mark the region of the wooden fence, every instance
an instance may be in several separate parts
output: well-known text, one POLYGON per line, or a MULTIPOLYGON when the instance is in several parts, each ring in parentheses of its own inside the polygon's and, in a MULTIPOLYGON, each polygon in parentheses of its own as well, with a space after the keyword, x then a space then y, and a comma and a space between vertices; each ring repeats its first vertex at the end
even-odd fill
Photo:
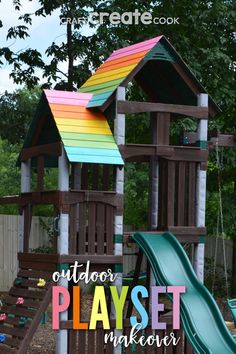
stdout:
MULTIPOLYGON (((19 243, 19 236, 21 232, 20 220, 20 216, 10 215, 0 215, 0 291, 8 291, 11 286, 17 274, 18 266, 17 255, 19 243)), ((47 244, 48 240, 48 235, 46 231, 43 227, 40 221, 39 217, 33 217, 32 220, 30 243, 30 248, 33 249, 47 244)), ((47 222, 47 218, 44 218, 44 221, 47 222)))
MULTIPOLYGON (((18 244, 20 232, 20 216, 10 215, 0 215, 0 291, 7 291, 11 286, 13 281, 16 276, 18 263, 17 260, 18 244)), ((43 227, 40 221, 39 217, 33 217, 32 222, 30 242, 30 249, 45 245, 48 243, 48 236, 47 232, 43 227)), ((124 273, 126 274, 135 269, 136 256, 133 254, 138 252, 138 248, 137 245, 130 245, 129 247, 125 246, 124 249, 124 273)), ((215 238, 207 237, 205 256, 210 258, 214 258, 215 250, 215 238)), ((226 256, 228 269, 231 270, 232 266, 232 242, 229 240, 226 241, 226 256)), ((218 264, 223 265, 222 248, 222 241, 219 239, 218 253, 217 258, 218 264)), ((144 270, 146 266, 145 256, 144 258, 142 268, 144 270)), ((44 219, 43 220, 52 225, 52 220, 44 219)))

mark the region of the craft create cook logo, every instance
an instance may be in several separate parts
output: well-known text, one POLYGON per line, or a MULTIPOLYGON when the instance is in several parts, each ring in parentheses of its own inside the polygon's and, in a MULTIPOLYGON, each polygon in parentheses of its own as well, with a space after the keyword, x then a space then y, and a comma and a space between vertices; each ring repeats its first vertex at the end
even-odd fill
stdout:
POLYGON ((81 23, 86 24, 96 25, 103 24, 108 20, 112 25, 117 25, 121 24, 126 25, 148 25, 152 24, 161 25, 179 25, 179 17, 163 17, 165 16, 159 17, 155 16, 150 12, 140 12, 137 8, 132 12, 122 12, 124 13, 114 12, 110 13, 106 12, 93 12, 87 17, 61 17, 60 24, 64 25, 68 24, 77 25, 81 23))
POLYGON ((174 331, 180 329, 180 297, 186 290, 185 286, 152 286, 150 291, 143 286, 138 285, 129 290, 129 286, 116 286, 118 274, 113 274, 110 268, 105 272, 89 272, 90 263, 88 260, 85 272, 80 272, 80 266, 77 262, 68 269, 53 273, 53 280, 59 284, 53 287, 52 292, 52 326, 54 330, 59 330, 60 326, 60 315, 67 310, 71 303, 73 308, 73 330, 96 330, 98 322, 100 322, 104 330, 111 330, 106 294, 106 289, 110 292, 115 314, 115 326, 114 331, 104 335, 104 343, 112 342, 114 347, 122 343, 126 347, 133 343, 142 345, 142 346, 155 344, 158 347, 162 346, 177 345, 180 339, 172 332, 167 336, 160 339, 158 335, 142 336, 137 336, 137 332, 146 328, 150 322, 152 330, 166 329, 166 323, 160 320, 160 315, 164 310, 164 305, 159 298, 159 294, 167 294, 172 297, 173 307, 172 326, 174 331), (89 322, 83 322, 81 319, 80 299, 81 301, 79 281, 84 281, 85 283, 96 282, 99 280, 101 284, 108 281, 111 285, 107 287, 99 285, 95 287, 93 302, 89 322), (130 293, 130 297, 137 314, 139 315, 131 315, 129 319, 132 327, 129 335, 122 335, 124 309, 128 293, 130 293), (151 309, 150 320, 148 313, 143 305, 142 300, 150 297, 151 309), (65 283, 72 281, 75 285, 72 292, 68 290, 65 283), (115 329, 122 332, 118 335, 116 335, 115 329))

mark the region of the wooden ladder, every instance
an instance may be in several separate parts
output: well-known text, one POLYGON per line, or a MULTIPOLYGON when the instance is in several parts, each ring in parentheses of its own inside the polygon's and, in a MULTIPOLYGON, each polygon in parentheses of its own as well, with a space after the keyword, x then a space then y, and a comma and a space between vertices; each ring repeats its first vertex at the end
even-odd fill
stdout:
POLYGON ((6 336, 4 343, 0 343, 0 354, 24 354, 26 351, 41 320, 44 313, 46 311, 51 300, 52 280, 51 282, 52 272, 28 269, 20 269, 13 285, 5 299, 2 307, 0 313, 6 313, 6 320, 0 323, 0 333, 6 336), (37 286, 40 277, 46 281, 46 285, 42 288, 37 286), (24 303, 21 305, 16 305, 17 300, 20 296, 24 299, 24 303), (19 323, 23 321, 24 325, 19 323))

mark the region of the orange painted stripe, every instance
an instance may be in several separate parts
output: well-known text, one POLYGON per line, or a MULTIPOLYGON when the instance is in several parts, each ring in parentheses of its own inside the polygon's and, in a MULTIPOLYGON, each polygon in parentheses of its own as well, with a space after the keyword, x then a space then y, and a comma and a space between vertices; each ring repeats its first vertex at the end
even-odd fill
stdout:
MULTIPOLYGON (((102 121, 106 120, 105 116, 101 113, 97 112, 93 112, 87 109, 76 112, 77 111, 66 111, 54 109, 51 109, 52 111, 53 116, 56 117, 80 119, 91 120, 97 120, 102 121)), ((50 106, 51 108, 51 105, 50 106)))
POLYGON ((115 69, 117 69, 125 66, 126 65, 138 64, 142 59, 142 57, 138 59, 132 59, 128 61, 123 62, 112 65, 107 66, 97 70, 96 73, 96 74, 108 71, 115 69))
MULTIPOLYGON (((96 74, 99 71, 105 69, 103 68, 107 68, 108 71, 110 67, 112 67, 117 64, 123 63, 123 67, 124 66, 128 65, 133 64, 129 62, 130 60, 137 59, 137 62, 143 58, 148 52, 148 50, 147 50, 145 51, 144 51, 137 53, 125 56, 121 58, 112 60, 106 62, 106 61, 96 70, 96 74)), ((134 62, 135 64, 135 61, 134 62)))

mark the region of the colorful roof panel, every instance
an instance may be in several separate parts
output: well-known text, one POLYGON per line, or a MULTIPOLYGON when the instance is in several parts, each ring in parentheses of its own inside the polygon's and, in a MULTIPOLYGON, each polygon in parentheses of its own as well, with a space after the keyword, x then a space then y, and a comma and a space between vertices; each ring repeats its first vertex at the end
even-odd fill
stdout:
POLYGON ((109 126, 106 118, 102 112, 95 112, 87 109, 86 106, 92 97, 91 93, 70 92, 54 90, 44 90, 45 95, 64 146, 67 155, 70 162, 76 162, 97 163, 123 165, 123 161, 109 126))
POLYGON ((124 80, 135 68, 154 47, 158 43, 162 36, 160 36, 123 48, 116 50, 110 56, 98 69, 81 87, 78 91, 93 94, 93 97, 89 101, 87 108, 98 107, 102 106, 124 80))

